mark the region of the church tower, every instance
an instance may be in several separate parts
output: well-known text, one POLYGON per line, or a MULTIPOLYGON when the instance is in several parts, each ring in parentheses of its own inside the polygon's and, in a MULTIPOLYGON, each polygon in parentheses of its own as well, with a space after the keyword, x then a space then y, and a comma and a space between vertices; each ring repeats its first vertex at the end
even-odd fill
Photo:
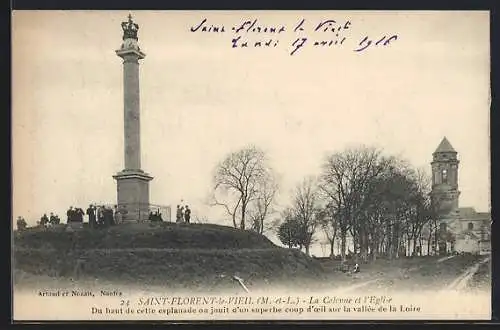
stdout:
POLYGON ((440 219, 445 220, 457 215, 459 204, 459 197, 460 193, 458 189, 458 169, 459 161, 457 157, 457 153, 452 146, 445 136, 433 154, 433 161, 431 162, 432 172, 432 187, 431 196, 434 209, 437 213, 440 219))

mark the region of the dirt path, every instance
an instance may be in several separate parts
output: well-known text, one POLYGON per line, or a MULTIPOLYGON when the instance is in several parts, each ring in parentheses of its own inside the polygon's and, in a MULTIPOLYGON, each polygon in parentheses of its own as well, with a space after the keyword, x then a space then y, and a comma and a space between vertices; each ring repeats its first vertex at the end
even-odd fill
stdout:
POLYGON ((457 256, 456 255, 452 255, 450 256, 444 257, 437 260, 437 263, 439 263, 453 258, 457 256))
POLYGON ((467 288, 469 282, 477 271, 478 271, 481 265, 489 261, 490 257, 489 256, 478 262, 477 263, 470 267, 459 276, 444 289, 443 290, 445 291, 450 290, 457 291, 461 291, 467 288))
POLYGON ((465 286, 481 264, 483 257, 479 261, 474 257, 448 256, 437 259, 411 259, 395 261, 393 262, 389 261, 380 265, 367 265, 361 269, 361 273, 357 274, 351 278, 346 275, 344 278, 337 276, 339 282, 336 289, 340 292, 354 292, 354 291, 366 293, 393 292, 402 292, 439 291, 443 288, 449 289, 451 285, 459 287, 465 286), (461 283, 457 277, 464 280, 461 283))
POLYGON ((407 273, 418 270, 420 266, 412 266, 410 261, 410 265, 401 265, 401 267, 394 266, 394 264, 390 264, 381 266, 374 264, 362 266, 361 272, 356 274, 348 273, 343 273, 339 271, 332 272, 332 284, 325 286, 338 294, 344 294, 369 290, 379 290, 387 287, 391 281, 396 280, 402 277, 405 277, 407 273))

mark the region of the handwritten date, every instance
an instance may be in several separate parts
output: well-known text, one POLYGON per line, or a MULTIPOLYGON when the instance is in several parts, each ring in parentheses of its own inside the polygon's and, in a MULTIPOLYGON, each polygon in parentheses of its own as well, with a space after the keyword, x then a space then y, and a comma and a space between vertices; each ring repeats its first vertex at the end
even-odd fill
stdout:
POLYGON ((207 18, 203 18, 201 21, 191 26, 189 30, 194 33, 232 33, 231 48, 235 49, 250 48, 276 48, 281 45, 289 45, 289 55, 293 56, 301 51, 304 47, 321 48, 330 48, 351 47, 352 51, 356 53, 362 53, 371 48, 384 48, 390 46, 400 38, 397 34, 391 33, 374 37, 368 35, 364 35, 360 37, 353 36, 352 28, 353 24, 350 20, 339 21, 332 19, 328 19, 317 22, 309 22, 303 18, 289 28, 284 24, 265 24, 257 19, 245 19, 227 29, 223 24, 213 24, 209 23, 207 18))

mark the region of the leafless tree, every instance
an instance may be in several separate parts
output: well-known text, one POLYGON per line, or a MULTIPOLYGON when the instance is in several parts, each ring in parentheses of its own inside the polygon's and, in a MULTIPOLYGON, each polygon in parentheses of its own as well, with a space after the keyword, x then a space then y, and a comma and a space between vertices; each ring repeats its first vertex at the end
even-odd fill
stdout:
POLYGON ((361 222, 366 214, 367 205, 371 204, 374 190, 373 182, 375 178, 381 175, 391 161, 389 158, 382 157, 381 150, 362 146, 358 148, 350 149, 329 155, 323 165, 323 170, 320 177, 320 189, 327 200, 332 214, 336 215, 335 220, 339 231, 341 242, 341 254, 343 259, 345 259, 346 242, 349 231, 353 237, 356 252, 358 244, 363 248, 367 247, 369 234, 367 230, 361 222))
POLYGON ((252 222, 252 229, 261 234, 266 230, 265 221, 268 217, 274 213, 273 202, 276 194, 278 190, 278 184, 275 178, 270 175, 269 174, 267 179, 260 182, 258 192, 256 197, 252 203, 249 212, 249 216, 252 222))
POLYGON ((271 171, 268 165, 264 152, 255 146, 251 146, 231 153, 220 163, 216 167, 213 179, 214 185, 214 191, 211 205, 215 205, 223 207, 232 219, 234 227, 245 230, 247 216, 249 212, 249 205, 260 197, 264 187, 271 176, 271 171))
POLYGON ((314 235, 321 221, 321 214, 319 192, 317 186, 317 181, 313 176, 304 178, 295 188, 292 208, 296 218, 300 224, 302 236, 301 239, 301 244, 305 249, 307 254, 309 255, 309 250, 314 238, 314 235))
POLYGON ((429 220, 430 213, 428 208, 429 200, 427 193, 427 189, 425 173, 415 170, 404 161, 393 158, 381 175, 373 181, 374 190, 370 198, 371 202, 363 206, 364 214, 361 218, 362 225, 367 229, 369 240, 368 248, 374 260, 381 250, 390 258, 406 254, 415 254, 417 245, 421 243, 422 228, 429 220))
POLYGON ((407 236, 408 242, 408 249, 411 255, 417 255, 417 246, 419 247, 418 254, 422 254, 422 234, 425 226, 427 226, 435 216, 433 211, 429 194, 431 187, 431 179, 421 168, 414 171, 410 171, 409 178, 413 184, 412 186, 413 190, 411 194, 410 216, 408 220, 408 226, 407 224, 408 232, 407 236))
POLYGON ((330 258, 334 258, 334 248, 337 236, 338 236, 338 229, 339 227, 337 215, 333 213, 334 208, 328 205, 320 212, 320 221, 321 227, 326 237, 326 239, 330 248, 330 258))
POLYGON ((276 234, 278 231, 281 224, 283 220, 281 217, 281 215, 277 216, 276 216, 271 219, 264 224, 264 233, 269 233, 276 234))

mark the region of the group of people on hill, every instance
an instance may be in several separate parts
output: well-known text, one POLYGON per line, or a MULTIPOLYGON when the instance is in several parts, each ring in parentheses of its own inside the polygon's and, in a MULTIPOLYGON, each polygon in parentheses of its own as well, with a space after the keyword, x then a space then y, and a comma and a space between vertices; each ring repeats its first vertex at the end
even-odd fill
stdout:
POLYGON ((56 225, 60 223, 60 219, 58 215, 56 215, 52 212, 50 212, 50 217, 47 217, 46 213, 44 213, 40 220, 38 224, 43 227, 46 227, 50 225, 56 225))
POLYGON ((86 211, 89 219, 89 225, 91 228, 104 227, 108 227, 122 222, 122 215, 115 204, 114 209, 105 205, 97 206, 90 204, 86 211))
MULTIPOLYGON (((113 209, 111 206, 90 204, 85 213, 83 208, 70 206, 66 213, 68 224, 75 223, 83 223, 84 221, 85 214, 88 216, 88 223, 90 228, 99 228, 112 226, 121 223, 123 220, 123 214, 115 204, 113 209)), ((183 206, 177 205, 176 222, 179 223, 190 223, 191 217, 191 210, 188 205, 183 206)), ((38 222, 38 226, 45 227, 61 224, 59 216, 51 212, 49 218, 45 212, 38 222)), ((160 209, 149 212, 149 221, 164 221, 160 209)), ((17 227, 22 230, 27 228, 27 224, 24 218, 18 216, 17 223, 17 227)))
POLYGON ((73 206, 70 206, 66 213, 67 215, 67 223, 71 223, 78 222, 83 223, 84 217, 84 213, 83 209, 79 208, 73 208, 73 206))
MULTIPOLYGON (((116 204, 114 210, 111 208, 103 205, 97 207, 91 204, 90 204, 86 213, 88 216, 89 226, 93 228, 113 225, 121 222, 122 216, 117 210, 116 204)), ((82 208, 70 206, 66 213, 67 217, 67 223, 83 223, 85 214, 82 208)), ((57 225, 61 223, 60 217, 52 212, 50 212, 50 217, 45 213, 42 215, 39 221, 37 221, 37 225, 41 227, 47 227, 57 225)), ((17 220, 17 227, 22 230, 27 228, 26 220, 23 217, 19 216, 17 220)))
POLYGON ((184 206, 177 205, 176 218, 176 223, 190 223, 191 215, 191 211, 188 205, 184 206))
POLYGON ((23 217, 19 216, 18 216, 16 224, 17 224, 17 229, 23 231, 21 230, 25 230, 27 227, 27 223, 25 219, 23 217))

